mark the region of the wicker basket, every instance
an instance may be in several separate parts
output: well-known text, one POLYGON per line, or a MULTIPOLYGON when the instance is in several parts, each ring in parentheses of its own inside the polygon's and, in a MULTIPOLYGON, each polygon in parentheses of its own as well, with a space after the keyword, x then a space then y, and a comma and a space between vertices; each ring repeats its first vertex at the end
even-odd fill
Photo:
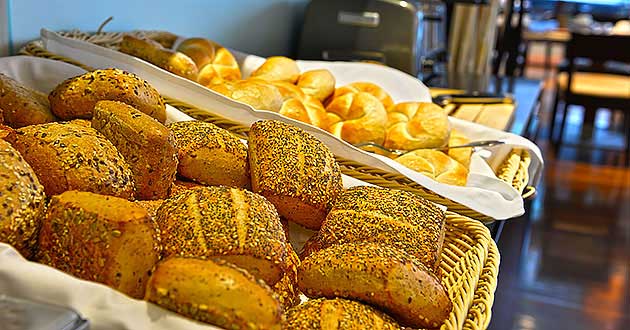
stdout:
MULTIPOLYGON (((429 200, 447 207, 452 211, 478 220, 486 224, 494 222, 495 219, 471 209, 450 199, 437 194, 403 175, 389 172, 359 163, 350 159, 337 157, 343 173, 369 183, 384 187, 414 192, 429 200)), ((174 40, 172 33, 160 31, 135 31, 123 33, 106 32, 90 34, 75 30, 73 31, 60 33, 66 37, 83 40, 109 48, 117 49, 123 35, 130 34, 166 40, 174 40)), ((529 179, 528 175, 529 155, 527 151, 520 151, 521 161, 514 161, 514 158, 507 158, 501 168, 506 168, 500 178, 511 185, 520 192, 524 198, 533 197, 535 190, 531 187, 527 187, 529 179), (517 172, 520 176, 516 177, 517 172)), ((183 112, 196 119, 214 123, 233 132, 243 135, 247 134, 249 127, 228 120, 205 109, 199 109, 177 100, 165 98, 168 103, 183 112)), ((65 58, 49 52, 42 47, 41 41, 33 41, 20 50, 20 54, 44 57, 64 61, 81 67, 87 70, 92 69, 73 60, 65 58)))
MULTIPOLYGON (((480 222, 452 211, 450 205, 446 215, 446 231, 440 267, 443 275, 442 281, 453 303, 454 309, 440 329, 443 330, 486 329, 491 319, 491 312, 497 281, 500 259, 498 250, 495 243, 490 236, 489 230, 480 222)), ((425 189, 402 176, 388 173, 344 159, 338 159, 344 174, 384 187, 407 190, 423 196, 438 196, 432 193, 427 194, 425 189)), ((200 120, 212 122, 235 134, 246 138, 249 128, 214 115, 200 109, 196 109, 175 100, 167 99, 167 103, 200 120)), ((75 61, 49 53, 37 42, 32 42, 20 51, 20 54, 42 57, 67 62, 89 70, 90 68, 75 61)), ((505 168, 506 178, 515 163, 513 159, 505 168)), ((428 198, 443 204, 442 199, 428 198)))

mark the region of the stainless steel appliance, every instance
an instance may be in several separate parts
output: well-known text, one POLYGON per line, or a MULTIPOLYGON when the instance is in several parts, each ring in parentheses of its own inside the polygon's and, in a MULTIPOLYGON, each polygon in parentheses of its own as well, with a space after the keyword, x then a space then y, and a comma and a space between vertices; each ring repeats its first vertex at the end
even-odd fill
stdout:
POLYGON ((439 47, 444 50, 446 41, 444 18, 445 11, 443 3, 435 0, 426 1, 358 0, 312 0, 307 8, 298 50, 298 58, 315 60, 373 61, 399 69, 415 76, 419 72, 424 58, 435 53, 439 47))

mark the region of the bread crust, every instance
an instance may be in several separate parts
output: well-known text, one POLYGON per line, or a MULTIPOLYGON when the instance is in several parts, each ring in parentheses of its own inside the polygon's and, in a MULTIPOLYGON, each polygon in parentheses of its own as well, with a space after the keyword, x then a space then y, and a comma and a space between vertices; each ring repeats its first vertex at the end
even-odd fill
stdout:
POLYGON ((160 262, 153 273, 148 285, 145 300, 152 302, 160 306, 196 320, 216 325, 228 329, 267 329, 278 330, 282 329, 285 322, 282 306, 272 291, 264 282, 257 280, 245 271, 229 263, 219 260, 204 260, 193 258, 173 257, 160 262))
POLYGON ((196 81, 205 86, 209 86, 227 81, 231 81, 240 80, 242 77, 240 69, 236 60, 230 51, 219 44, 203 38, 190 38, 181 42, 176 50, 189 56, 195 63, 199 69, 199 73, 196 81))
POLYGON ((300 75, 300 70, 296 62, 289 58, 281 56, 274 56, 268 58, 263 64, 251 73, 251 77, 254 77, 270 81, 284 81, 293 84, 295 84, 300 75))
POLYGON ((332 97, 331 96, 331 101, 341 96, 349 93, 353 94, 363 92, 370 94, 379 100, 386 109, 393 105, 393 101, 390 95, 383 89, 379 86, 373 83, 367 82, 355 82, 336 89, 332 97))
POLYGON ((38 261, 80 278, 105 284, 134 298, 143 298, 150 272, 159 259, 161 248, 157 227, 145 209, 129 201, 115 197, 96 194, 88 192, 69 191, 52 197, 44 220, 39 238, 38 261))
POLYGON ((261 278, 270 285, 275 284, 282 276, 286 267, 287 253, 287 243, 278 214, 273 206, 261 196, 245 190, 220 186, 190 189, 164 201, 159 210, 157 220, 164 243, 164 256, 178 255, 202 257, 219 257, 247 270, 257 278, 261 278))
POLYGON ((149 116, 124 103, 115 101, 100 101, 96 103, 91 125, 111 142, 123 156, 129 165, 133 175, 136 188, 136 198, 143 200, 163 199, 168 197, 173 182, 178 168, 178 152, 176 147, 174 134, 166 127, 149 116))
POLYGON ((278 213, 289 220, 308 228, 317 230, 339 194, 342 190, 341 172, 332 152, 320 141, 311 135, 296 127, 277 121, 258 121, 252 125, 250 132, 249 147, 249 157, 253 191, 264 196, 278 208, 278 213))
POLYGON ((44 189, 34 172, 19 153, 6 141, 0 139, 0 206, 0 242, 5 242, 13 246, 26 258, 30 258, 36 247, 37 239, 45 206, 45 198, 44 189))
POLYGON ((1 73, 0 74, 0 123, 4 123, 14 128, 18 128, 30 125, 41 124, 55 121, 56 118, 51 111, 49 102, 45 94, 27 87, 19 83, 15 80, 1 73))
POLYGON ((300 330, 305 329, 320 330, 337 329, 341 330, 360 329, 385 330, 397 330, 402 329, 390 316, 370 306, 355 301, 338 298, 332 299, 319 299, 311 299, 300 305, 289 310, 287 314, 287 330, 300 330))
POLYGON ((129 199, 133 198, 135 191, 133 175, 129 166, 115 147, 102 135, 92 128, 69 122, 67 123, 52 123, 27 126, 17 130, 12 144, 23 156, 36 173, 48 196, 56 195, 69 190, 87 191, 129 199))
POLYGON ((451 129, 447 114, 443 109, 433 103, 421 102, 404 102, 388 108, 387 134, 384 144, 386 148, 394 149, 413 150, 423 148, 431 148, 442 147, 447 145, 451 129))
POLYGON ((321 102, 325 102, 334 92, 336 82, 335 78, 329 70, 323 69, 318 70, 313 70, 307 71, 301 74, 296 84, 304 93, 317 99, 321 102))
POLYGON ((301 290, 309 297, 338 297, 358 300, 379 307, 395 318, 402 325, 416 328, 436 328, 445 321, 452 309, 452 304, 445 290, 438 279, 416 258, 402 250, 387 246, 371 243, 349 243, 334 246, 315 252, 303 261, 298 270, 298 283, 301 290))
POLYGON ((200 121, 186 121, 169 124, 168 128, 173 132, 178 150, 179 165, 178 170, 179 175, 199 183, 207 185, 220 185, 243 188, 250 187, 249 163, 247 157, 247 147, 236 137, 227 131, 213 124, 200 121))
POLYGON ((418 149, 405 154, 395 159, 399 163, 413 170, 423 174, 439 182, 450 185, 465 186, 467 181, 468 173, 468 169, 461 164, 444 153, 440 151, 428 149, 418 149))
POLYGON ((356 144, 364 142, 373 142, 382 145, 385 138, 385 132, 387 117, 387 113, 381 102, 369 93, 360 92, 358 93, 348 93, 334 99, 326 108, 328 115, 327 123, 329 132, 345 141, 352 144, 356 144))
POLYGON ((164 124, 166 118, 166 110, 164 102, 158 91, 145 81, 134 74, 117 69, 104 69, 90 72, 66 80, 56 87, 48 96, 52 112, 63 120, 67 120, 80 118, 87 119, 92 118, 93 110, 96 103, 102 100, 110 100, 119 101, 130 105, 140 111, 149 115, 164 124))

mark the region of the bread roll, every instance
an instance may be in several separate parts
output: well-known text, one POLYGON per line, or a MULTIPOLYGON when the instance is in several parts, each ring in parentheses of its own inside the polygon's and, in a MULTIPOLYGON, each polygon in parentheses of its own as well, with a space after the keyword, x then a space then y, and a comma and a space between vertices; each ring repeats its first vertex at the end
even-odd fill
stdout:
POLYGON ((152 33, 148 33, 147 37, 154 41, 159 43, 162 47, 169 49, 172 48, 172 47, 179 37, 178 35, 165 31, 160 31, 156 33, 155 31, 150 32, 152 33))
POLYGON ((176 52, 169 49, 165 49, 161 44, 153 40, 146 38, 140 38, 128 35, 124 35, 119 47, 120 51, 129 55, 134 56, 149 62, 159 67, 184 78, 195 81, 199 72, 197 66, 190 57, 180 52, 176 52))
POLYGON ((306 96, 301 100, 297 98, 292 98, 287 100, 283 103, 279 113, 287 117, 294 119, 325 129, 328 127, 328 119, 326 111, 321 103, 316 99, 310 96, 306 96))
MULTIPOLYGON (((448 155, 455 160, 462 164, 465 168, 469 168, 471 157, 473 152, 472 148, 455 148, 451 149, 448 149, 448 155)), ((467 137, 460 132, 455 130, 451 130, 451 132, 448 143, 449 147, 465 145, 471 142, 467 137)))
POLYGON ((339 167, 331 151, 321 142, 311 135, 296 127, 277 121, 258 121, 252 125, 249 137, 249 157, 253 191, 261 194, 277 207, 278 213, 289 220, 308 228, 317 230, 339 194, 343 189, 339 167))
POLYGON ((50 123, 24 127, 17 130, 13 146, 18 150, 33 169, 43 186, 47 195, 51 196, 70 190, 87 191, 129 199, 134 196, 135 190, 131 169, 117 149, 102 135, 92 128, 72 123, 50 123))
POLYGON ((270 203, 262 197, 249 191, 219 186, 190 189, 164 201, 158 212, 157 218, 164 244, 164 256, 181 255, 203 257, 219 257, 247 270, 256 277, 264 280, 270 285, 275 284, 282 276, 286 267, 287 251, 287 243, 278 214, 270 203))
POLYGON ((203 260, 191 258, 173 257, 159 263, 149 281, 145 299, 167 309, 199 321, 216 325, 226 329, 282 329, 285 321, 281 304, 267 285, 260 281, 256 281, 251 275, 229 263, 218 260, 203 260))
POLYGON ((197 81, 204 86, 209 86, 227 81, 241 80, 241 73, 238 64, 236 60, 229 50, 209 40, 201 38, 190 38, 181 42, 176 50, 189 56, 196 64, 199 69, 199 73, 197 81))
POLYGON ((328 131, 347 142, 352 144, 356 144, 364 142, 373 142, 378 144, 382 144, 385 138, 385 126, 387 119, 387 113, 381 102, 369 93, 359 92, 361 93, 348 93, 334 99, 326 108, 328 115, 328 131))
POLYGON ((399 163, 411 169, 427 176, 439 182, 450 185, 465 186, 468 174, 468 169, 441 151, 426 149, 419 149, 405 154, 395 159, 399 163))
POLYGON ((139 299, 143 297, 150 272, 159 259, 160 253, 160 245, 157 228, 145 209, 123 199, 86 192, 69 191, 51 198, 39 238, 38 261, 80 278, 105 284, 130 296, 139 299))
POLYGON ((287 82, 281 81, 266 81, 261 79, 255 78, 251 78, 247 81, 255 81, 274 86, 278 90, 282 96, 284 102, 285 101, 291 99, 297 99, 301 101, 305 99, 306 95, 300 88, 293 84, 287 82))
POLYGON ((450 125, 447 115, 442 108, 432 103, 416 102, 400 103, 388 109, 388 113, 387 134, 384 145, 387 148, 394 149, 413 150, 423 148, 432 148, 445 146, 448 142, 450 131, 450 125))
POLYGON ((39 182, 37 177, 31 168, 17 151, 6 141, 0 139, 0 203, 1 207, 0 212, 0 242, 5 242, 15 247, 26 259, 31 257, 35 247, 45 205, 44 188, 39 182))
POLYGON ((95 106, 92 126, 112 142, 130 166, 133 175, 136 188, 136 198, 144 200, 163 199, 168 197, 173 182, 177 171, 178 163, 178 156, 173 133, 163 125, 147 115, 122 102, 112 101, 99 101, 95 106))
POLYGON ((179 163, 178 172, 181 176, 200 183, 210 185, 222 185, 236 187, 249 187, 249 165, 247 159, 247 147, 235 136, 213 124, 200 121, 186 121, 173 123, 168 126, 174 133, 176 144, 179 151, 179 163))
POLYGON ((356 82, 336 89, 332 97, 331 101, 343 95, 350 93, 352 94, 362 92, 368 93, 372 95, 378 99, 386 109, 393 105, 393 101, 390 95, 378 85, 368 82, 356 82))
POLYGON ((443 211, 432 203, 415 194, 405 191, 364 186, 350 188, 339 195, 333 208, 324 221, 318 235, 320 249, 336 244, 343 244, 353 242, 372 242, 392 246, 403 250, 415 256, 429 269, 438 274, 443 241, 445 233, 445 215, 443 211))
POLYGON ((149 115, 162 123, 166 121, 166 110, 164 102, 157 90, 134 74, 117 69, 105 69, 86 73, 66 80, 56 87, 48 96, 52 112, 60 118, 66 120, 79 118, 90 119, 96 102, 103 100, 110 100, 119 101, 130 105, 140 111, 149 115))
POLYGON ((266 110, 278 112, 280 109, 284 99, 276 87, 272 85, 253 79, 249 79, 251 80, 228 82, 211 86, 210 87, 212 90, 239 102, 247 104, 257 110, 266 110))
POLYGON ((422 328, 436 328, 445 321, 452 309, 452 304, 445 290, 438 279, 418 259, 402 250, 387 246, 371 243, 349 243, 334 246, 315 252, 301 262, 298 272, 298 283, 301 291, 311 298, 320 297, 332 298, 337 297, 359 300, 382 309, 392 316, 403 326, 422 328))
POLYGON ((1 73, 0 74, 0 116, 2 119, 0 123, 4 123, 14 128, 18 128, 30 125, 46 123, 55 121, 56 119, 50 109, 50 105, 46 95, 38 91, 29 88, 19 83, 13 79, 1 73))
POLYGON ((340 330, 369 329, 374 330, 400 330, 401 328, 391 317, 370 306, 355 301, 337 298, 333 299, 323 299, 312 299, 300 305, 289 310, 287 314, 287 330, 300 330, 304 329, 321 330, 335 329, 340 330))
POLYGON ((254 77, 270 81, 284 81, 293 84, 295 84, 300 75, 300 70, 296 62, 289 58, 281 56, 273 56, 275 57, 270 57, 259 67, 251 73, 251 77, 254 77))
POLYGON ((297 86, 302 89, 304 93, 317 99, 321 102, 323 102, 334 93, 336 81, 334 77, 327 69, 321 69, 319 70, 315 70, 307 71, 301 74, 297 82, 297 86))

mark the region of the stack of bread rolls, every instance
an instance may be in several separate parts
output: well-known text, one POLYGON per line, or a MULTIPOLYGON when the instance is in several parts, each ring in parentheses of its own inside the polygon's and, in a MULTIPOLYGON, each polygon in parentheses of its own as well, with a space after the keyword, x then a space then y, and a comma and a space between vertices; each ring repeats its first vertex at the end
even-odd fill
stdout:
POLYGON ((467 139, 459 133, 454 138, 450 138, 451 130, 446 111, 434 104, 421 102, 406 102, 395 104, 391 96, 377 84, 360 81, 336 88, 335 78, 330 71, 323 69, 302 72, 294 60, 281 56, 270 57, 251 73, 250 77, 243 79, 238 64, 229 50, 212 41, 201 38, 184 39, 174 50, 164 48, 159 42, 125 35, 120 47, 122 52, 142 58, 178 75, 195 81, 227 97, 249 105, 256 109, 277 112, 287 117, 319 127, 347 142, 356 145, 374 143, 390 149, 410 151, 423 150, 419 152, 408 154, 398 162, 441 183, 456 185, 466 185, 471 149, 455 149, 444 151, 431 149, 462 144, 467 139))
MULTIPOLYGON (((155 89, 139 77, 120 70, 104 69, 73 77, 58 85, 43 102, 40 94, 4 76, 6 95, 1 114, 9 114, 8 126, 2 126, 0 144, 0 200, 5 206, 0 213, 0 241, 14 245, 22 255, 82 279, 103 283, 136 299, 143 299, 193 319, 231 329, 302 329, 305 323, 326 330, 337 315, 345 315, 341 328, 352 328, 374 323, 375 328, 436 327, 451 313, 451 303, 440 281, 440 258, 444 234, 444 213, 432 204, 411 193, 363 186, 344 191, 340 169, 331 151, 323 143, 301 129, 279 121, 258 121, 251 126, 248 144, 213 124, 195 121, 164 124, 165 104, 155 89), (318 231, 300 258, 290 244, 284 227, 288 221, 318 231), (32 112, 52 114, 43 122, 26 122, 32 112), (315 299, 300 306, 300 293, 315 299)), ((265 68, 256 75, 270 80, 252 77, 252 82, 273 86, 286 101, 317 102, 324 94, 315 81, 326 80, 326 72, 315 72, 309 80, 289 69, 279 73, 265 68), (294 82, 309 87, 302 91, 294 82)))

